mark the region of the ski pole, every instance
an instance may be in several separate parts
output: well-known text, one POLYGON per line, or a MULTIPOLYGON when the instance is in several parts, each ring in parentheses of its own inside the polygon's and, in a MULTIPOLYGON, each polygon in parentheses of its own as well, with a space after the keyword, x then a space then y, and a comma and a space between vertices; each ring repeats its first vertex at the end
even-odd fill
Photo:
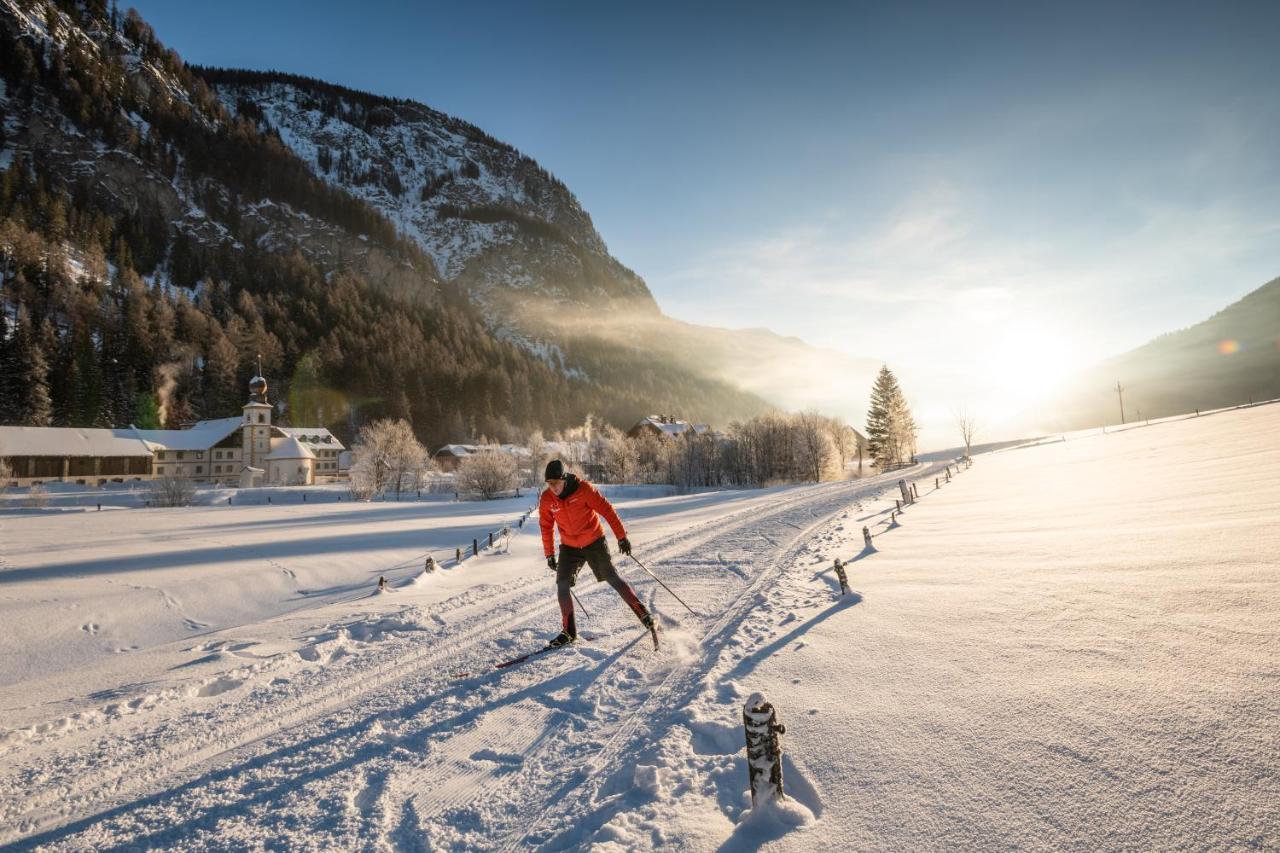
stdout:
POLYGON ((700 615, 695 611, 686 603, 664 582, 635 557, 631 554, 626 555, 631 558, 636 564, 652 577, 668 592, 680 603, 688 609, 694 616, 700 615))
POLYGON ((582 610, 585 618, 589 619, 590 617, 589 613, 580 600, 577 596, 575 592, 570 588, 571 594, 578 607, 582 610))

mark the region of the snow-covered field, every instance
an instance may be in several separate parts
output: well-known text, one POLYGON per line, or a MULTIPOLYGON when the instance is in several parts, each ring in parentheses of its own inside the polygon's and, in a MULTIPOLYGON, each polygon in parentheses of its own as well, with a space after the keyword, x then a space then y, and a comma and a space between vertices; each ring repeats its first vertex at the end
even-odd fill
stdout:
POLYGON ((592 640, 495 672, 493 662, 538 647, 558 626, 553 586, 532 524, 501 547, 423 576, 419 556, 517 520, 531 502, 261 505, 160 510, 0 511, 0 845, 57 849, 632 849, 671 845, 680 849, 1211 848, 1280 846, 1280 526, 1280 406, 1271 405, 989 453, 934 491, 942 460, 877 480, 771 490, 659 497, 623 492, 616 499, 640 557, 698 611, 691 615, 629 561, 622 571, 662 616, 665 646, 654 653, 616 594, 584 576, 578 588, 592 640), (773 701, 784 724, 786 806, 749 811, 741 703, 755 691, 773 701), (889 527, 898 475, 917 481, 922 499, 889 527), (830 563, 845 558, 854 594, 841 598, 830 563), (862 526, 875 532, 874 549, 863 550, 862 526))

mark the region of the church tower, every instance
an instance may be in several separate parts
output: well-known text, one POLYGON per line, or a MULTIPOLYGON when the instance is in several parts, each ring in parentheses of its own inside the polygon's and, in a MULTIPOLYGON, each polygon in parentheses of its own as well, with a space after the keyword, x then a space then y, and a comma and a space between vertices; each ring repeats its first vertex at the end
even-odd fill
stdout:
POLYGON ((245 466, 266 470, 265 460, 270 451, 271 420, 272 406, 266 401, 267 381, 261 375, 261 365, 259 360, 259 375, 255 375, 249 382, 250 397, 249 402, 243 406, 244 418, 244 425, 242 429, 243 451, 242 459, 245 466))

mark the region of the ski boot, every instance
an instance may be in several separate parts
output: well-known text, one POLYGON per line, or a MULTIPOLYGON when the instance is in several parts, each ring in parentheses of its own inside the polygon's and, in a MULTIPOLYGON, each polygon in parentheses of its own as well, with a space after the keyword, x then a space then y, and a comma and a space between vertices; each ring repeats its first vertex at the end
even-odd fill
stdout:
POLYGON ((656 621, 652 613, 646 613, 641 619, 642 624, 650 632, 655 650, 659 648, 658 630, 656 621))
POLYGON ((576 642, 577 637, 563 630, 547 642, 549 648, 558 648, 576 642))

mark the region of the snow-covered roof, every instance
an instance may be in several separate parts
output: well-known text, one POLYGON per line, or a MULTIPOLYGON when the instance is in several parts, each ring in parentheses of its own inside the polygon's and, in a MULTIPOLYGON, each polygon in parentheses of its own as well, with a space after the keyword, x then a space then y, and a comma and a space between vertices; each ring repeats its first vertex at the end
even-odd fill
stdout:
POLYGON ((473 445, 449 444, 443 446, 435 452, 436 456, 446 454, 461 458, 468 456, 477 448, 473 445))
POLYGON ((278 430, 286 435, 294 437, 307 445, 340 450, 345 449, 344 445, 328 430, 322 427, 290 427, 276 426, 278 430))
POLYGON ((710 426, 706 424, 694 424, 681 420, 665 419, 661 416, 653 415, 641 420, 633 429, 643 426, 650 426, 667 436, 673 436, 682 435, 691 431, 696 435, 701 435, 710 431, 710 426))
POLYGON ((291 436, 286 438, 279 440, 265 458, 269 460, 314 459, 314 453, 296 437, 291 436))
POLYGON ((241 427, 244 422, 240 416, 220 419, 200 421, 188 429, 174 430, 155 430, 131 429, 132 433, 151 444, 158 450, 206 450, 214 446, 241 427))
POLYGON ((473 445, 469 444, 448 444, 443 446, 432 455, 438 456, 448 454, 459 458, 463 458, 478 452, 501 452, 516 456, 528 456, 532 454, 528 448, 520 445, 508 444, 473 445))
POLYGON ((151 447, 130 429, 74 428, 11 426, 0 426, 0 457, 31 456, 139 457, 152 455, 151 447))

